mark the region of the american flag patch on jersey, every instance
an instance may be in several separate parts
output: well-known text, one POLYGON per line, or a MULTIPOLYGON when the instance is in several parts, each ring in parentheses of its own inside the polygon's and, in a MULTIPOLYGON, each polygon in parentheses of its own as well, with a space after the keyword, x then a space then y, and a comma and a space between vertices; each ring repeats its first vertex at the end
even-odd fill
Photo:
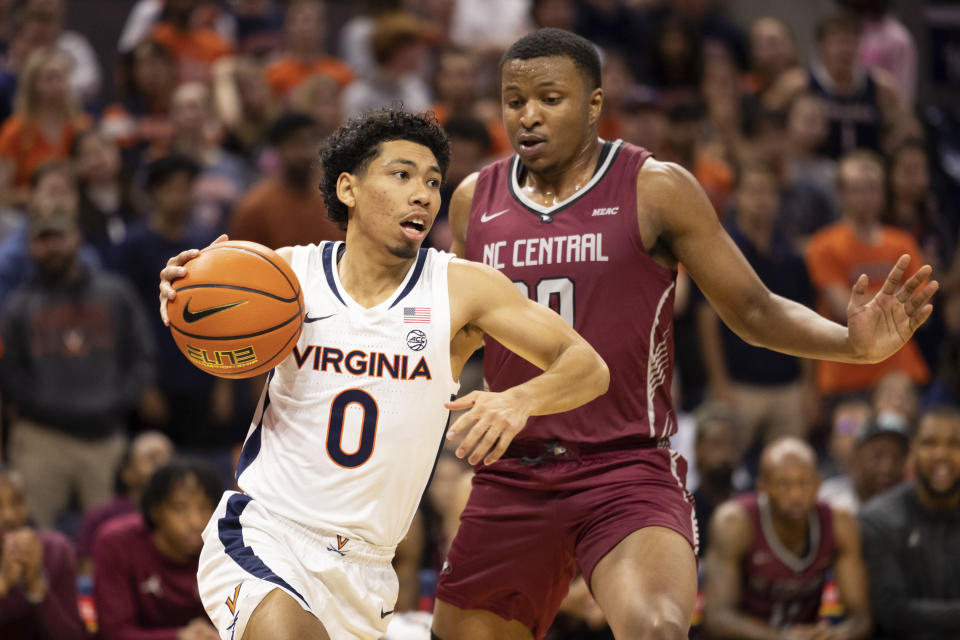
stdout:
POLYGON ((404 323, 430 323, 430 307, 404 307, 403 311, 404 319, 404 323))

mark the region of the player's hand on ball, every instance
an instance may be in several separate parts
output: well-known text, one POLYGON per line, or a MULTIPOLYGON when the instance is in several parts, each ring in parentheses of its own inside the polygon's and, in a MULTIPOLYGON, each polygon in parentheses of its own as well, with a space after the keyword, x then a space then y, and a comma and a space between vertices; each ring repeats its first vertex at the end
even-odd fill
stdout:
POLYGON ((924 265, 909 279, 904 278, 910 263, 909 255, 902 255, 891 271, 879 292, 872 296, 867 293, 869 282, 866 275, 862 274, 853 286, 851 298, 847 308, 849 339, 854 351, 867 362, 879 362, 893 354, 909 340, 915 331, 932 314, 931 298, 939 286, 936 280, 929 280, 932 270, 929 265, 924 265))
MULTIPOLYGON (((186 270, 183 265, 200 254, 201 249, 189 249, 169 259, 165 268, 160 272, 159 295, 161 317, 165 326, 169 326, 169 320, 167 312, 167 302, 175 299, 176 293, 172 287, 174 281, 186 275, 186 270)), ((229 236, 222 234, 209 245, 227 241, 229 236)))
POLYGON ((506 451, 510 443, 523 427, 531 413, 522 401, 508 391, 501 393, 474 391, 453 401, 445 403, 445 407, 453 411, 468 409, 450 428, 447 435, 448 439, 453 439, 463 432, 468 431, 467 435, 456 450, 456 455, 462 459, 469 453, 468 461, 472 465, 478 464, 482 459, 485 465, 495 463, 506 451))

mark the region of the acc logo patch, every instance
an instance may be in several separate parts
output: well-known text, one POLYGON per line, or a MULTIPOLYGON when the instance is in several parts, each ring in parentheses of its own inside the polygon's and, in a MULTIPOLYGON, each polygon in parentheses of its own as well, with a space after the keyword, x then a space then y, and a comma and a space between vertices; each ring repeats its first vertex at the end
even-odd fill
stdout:
POLYGON ((427 344, 427 337, 425 332, 419 329, 415 329, 408 332, 406 339, 407 346, 412 350, 417 351, 423 350, 427 344))

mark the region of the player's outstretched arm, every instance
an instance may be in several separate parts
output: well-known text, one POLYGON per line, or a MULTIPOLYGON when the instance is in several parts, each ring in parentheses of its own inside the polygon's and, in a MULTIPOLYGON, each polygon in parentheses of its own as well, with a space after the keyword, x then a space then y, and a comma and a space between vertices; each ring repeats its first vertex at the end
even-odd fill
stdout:
POLYGON ((709 524, 710 528, 709 545, 706 551, 704 563, 704 626, 712 638, 741 638, 745 640, 772 640, 784 637, 781 631, 770 626, 764 621, 742 613, 738 610, 741 601, 742 561, 752 543, 752 532, 748 517, 742 506, 733 500, 718 507, 709 524))
POLYGON ((465 329, 477 328, 541 369, 543 373, 526 382, 500 393, 475 391, 447 405, 451 410, 471 408, 453 424, 449 432, 451 438, 469 429, 469 433, 458 448, 457 455, 462 457, 472 450, 469 460, 474 465, 482 459, 488 465, 500 458, 529 416, 563 412, 586 403, 605 392, 609 382, 609 370, 599 354, 553 311, 528 299, 502 274, 486 265, 455 259, 450 265, 449 280, 451 295, 451 327, 453 334, 465 329))
POLYGON ((905 278, 910 258, 903 255, 889 274, 881 290, 872 297, 867 294, 867 277, 863 274, 854 286, 847 310, 848 327, 828 320, 807 307, 772 293, 765 286, 720 224, 708 198, 691 174, 677 165, 648 160, 638 174, 637 185, 640 214, 653 220, 661 240, 686 268, 724 322, 746 342, 795 356, 855 363, 880 362, 901 348, 932 312, 931 297, 938 288, 937 282, 929 280, 931 269, 927 264, 909 278, 905 278))
POLYGON ((871 629, 871 620, 869 610, 868 579, 861 551, 861 541, 859 528, 856 519, 849 512, 834 509, 834 530, 837 549, 835 567, 836 581, 840 597, 845 609, 845 619, 843 623, 831 628, 837 640, 860 640, 869 636, 871 629))

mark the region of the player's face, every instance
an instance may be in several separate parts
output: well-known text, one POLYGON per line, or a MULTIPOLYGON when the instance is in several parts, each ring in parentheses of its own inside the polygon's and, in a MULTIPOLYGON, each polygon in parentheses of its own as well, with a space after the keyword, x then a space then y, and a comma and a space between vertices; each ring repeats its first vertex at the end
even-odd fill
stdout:
POLYGON ((25 497, 18 477, 9 473, 0 475, 0 538, 4 534, 27 525, 27 506, 25 497))
POLYGON ((198 556, 203 544, 201 535, 214 510, 214 505, 195 478, 191 476, 185 479, 171 491, 166 500, 154 508, 152 516, 156 525, 155 535, 163 539, 165 548, 171 549, 181 558, 192 558, 198 556))
POLYGON ((588 90, 584 76, 569 57, 562 56, 551 56, 520 60, 510 60, 503 67, 501 78, 501 95, 503 119, 510 142, 529 171, 541 174, 552 174, 567 168, 579 154, 584 153, 596 136, 595 126, 600 114, 603 94, 601 89, 588 90))
POLYGON ((816 470, 811 464, 793 459, 786 459, 762 475, 757 487, 768 495, 772 509, 778 518, 796 523, 806 520, 815 503, 819 484, 819 478, 816 470))
POLYGON ((360 233, 383 244, 392 255, 405 259, 414 259, 439 210, 442 175, 434 153, 425 146, 406 140, 396 140, 383 143, 379 154, 371 160, 363 175, 342 174, 338 186, 338 196, 352 211, 347 234, 360 233))
POLYGON ((954 418, 932 415, 928 415, 922 420, 913 444, 912 455, 917 477, 929 494, 935 497, 945 497, 953 495, 960 489, 960 420, 954 418))

